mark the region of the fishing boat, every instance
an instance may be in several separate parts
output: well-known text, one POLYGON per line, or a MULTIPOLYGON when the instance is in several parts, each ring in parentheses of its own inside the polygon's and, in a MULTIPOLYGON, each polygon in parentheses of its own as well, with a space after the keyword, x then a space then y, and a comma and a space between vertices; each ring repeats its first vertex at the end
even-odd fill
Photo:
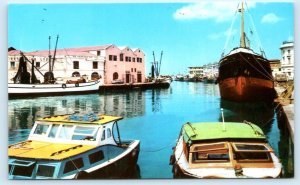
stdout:
POLYGON ((8 83, 8 92, 9 98, 20 97, 27 97, 32 96, 30 97, 43 96, 53 96, 57 95, 76 94, 86 94, 98 92, 99 88, 99 87, 103 85, 103 81, 102 79, 98 79, 98 80, 87 82, 81 82, 79 81, 75 83, 58 83, 50 84, 44 83, 26 84, 8 83))
POLYGON ((248 45, 246 42, 246 35, 244 31, 244 8, 242 2, 241 6, 238 10, 241 14, 241 27, 240 46, 231 50, 225 57, 222 53, 222 57, 219 63, 219 74, 218 81, 220 92, 221 98, 233 101, 240 102, 248 102, 269 101, 273 101, 276 96, 276 93, 274 89, 274 82, 269 61, 265 58, 263 50, 261 54, 255 53, 250 47, 250 42, 247 36, 248 45))
POLYGON ((28 140, 16 143, 8 146, 9 179, 75 179, 98 178, 127 178, 129 174, 134 171, 137 164, 140 144, 140 140, 121 140, 119 131, 118 122, 122 117, 95 114, 90 112, 89 114, 77 115, 76 114, 68 115, 51 116, 43 118, 37 119, 29 135, 28 140))
MULTIPOLYGON (((43 96, 47 96, 71 94, 84 94, 96 92, 98 91, 100 86, 103 85, 103 81, 100 77, 92 80, 88 81, 83 77, 71 77, 55 78, 54 76, 53 67, 55 62, 56 56, 56 51, 58 38, 57 36, 55 51, 52 57, 49 47, 49 69, 44 75, 35 65, 35 61, 27 58, 25 53, 20 52, 21 57, 19 59, 19 67, 17 72, 13 79, 13 83, 8 83, 8 92, 9 98, 20 97, 28 97, 43 96), (39 72, 43 76, 44 80, 42 83, 36 78, 35 71, 39 72), (27 64, 31 64, 31 74, 27 70, 27 64)), ((50 42, 50 36, 49 38, 49 44, 50 42)))
POLYGON ((201 122, 199 123, 187 123, 183 125, 176 145, 170 158, 170 163, 173 167, 172 171, 174 175, 174 178, 273 178, 280 177, 282 166, 271 147, 267 142, 266 137, 258 126, 249 122, 240 123, 238 122, 201 122))

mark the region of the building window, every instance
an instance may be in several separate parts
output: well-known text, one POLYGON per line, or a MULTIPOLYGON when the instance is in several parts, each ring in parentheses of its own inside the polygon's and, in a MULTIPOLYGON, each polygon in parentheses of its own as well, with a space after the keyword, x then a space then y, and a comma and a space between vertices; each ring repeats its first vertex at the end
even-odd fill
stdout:
POLYGON ((109 61, 112 61, 113 60, 113 56, 111 55, 109 55, 109 61))
POLYGON ((135 62, 135 58, 133 56, 132 60, 133 58, 133 62, 135 62))
POLYGON ((91 79, 93 80, 97 80, 101 78, 101 77, 97 72, 93 72, 91 75, 91 79))
POLYGON ((133 72, 133 68, 131 68, 131 72, 133 72))
POLYGON ((79 61, 73 61, 73 69, 79 69, 79 61))
POLYGON ((40 62, 36 62, 36 65, 34 65, 38 68, 40 68, 40 62))
POLYGON ((287 56, 288 60, 288 64, 291 64, 291 60, 290 59, 292 58, 288 57, 287 56))
POLYGON ((113 57, 113 61, 117 61, 117 56, 115 54, 113 57))
POLYGON ((129 58, 129 62, 131 62, 131 57, 127 57, 129 58))
POLYGON ((101 51, 97 51, 97 56, 100 56, 101 55, 101 51))
POLYGON ((73 72, 72 74, 72 77, 80 77, 80 73, 76 71, 77 72, 73 72))
POLYGON ((136 68, 134 68, 134 72, 136 72, 136 68))
POLYGON ((98 63, 99 62, 95 61, 93 63, 93 69, 98 69, 98 63))
POLYGON ((124 54, 120 54, 120 61, 123 61, 124 59, 124 54))
POLYGON ((15 62, 10 62, 11 68, 15 68, 15 62))
POLYGON ((140 63, 142 63, 142 58, 140 58, 140 63))
POLYGON ((288 54, 290 54, 290 50, 286 50, 288 51, 288 54))
POLYGON ((127 61, 128 63, 128 59, 129 60, 127 56, 125 58, 126 63, 127 61))

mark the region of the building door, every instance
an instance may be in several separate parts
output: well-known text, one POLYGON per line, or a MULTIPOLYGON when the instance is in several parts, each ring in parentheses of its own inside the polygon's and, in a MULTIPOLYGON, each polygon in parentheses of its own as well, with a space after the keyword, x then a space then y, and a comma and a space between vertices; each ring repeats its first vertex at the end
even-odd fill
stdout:
POLYGON ((130 74, 126 74, 126 83, 129 83, 130 81, 130 74))
POLYGON ((113 80, 117 80, 118 78, 118 73, 116 72, 114 73, 113 74, 113 80))
POLYGON ((140 83, 142 82, 142 74, 137 74, 137 82, 140 83))

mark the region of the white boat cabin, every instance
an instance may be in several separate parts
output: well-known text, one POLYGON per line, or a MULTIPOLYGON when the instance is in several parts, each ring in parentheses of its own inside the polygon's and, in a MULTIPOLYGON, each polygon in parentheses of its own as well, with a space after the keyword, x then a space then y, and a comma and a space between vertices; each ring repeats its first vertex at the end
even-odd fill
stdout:
MULTIPOLYGON (((87 145, 95 145, 97 146, 110 144, 117 145, 117 144, 113 135, 113 128, 115 124, 118 120, 123 119, 120 117, 115 117, 111 116, 90 114, 81 116, 74 115, 52 116, 54 117, 43 118, 36 121, 30 133, 28 140, 42 141, 56 143, 80 144, 87 145), (87 116, 94 116, 93 120, 89 120, 87 116)), ((118 126, 116 127, 118 132, 118 126)))

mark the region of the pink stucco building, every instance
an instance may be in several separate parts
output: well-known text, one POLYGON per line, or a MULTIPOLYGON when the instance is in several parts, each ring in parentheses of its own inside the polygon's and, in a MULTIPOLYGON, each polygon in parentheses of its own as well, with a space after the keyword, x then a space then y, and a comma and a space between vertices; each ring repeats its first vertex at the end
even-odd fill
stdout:
POLYGON ((114 82, 118 81, 126 83, 138 83, 145 82, 145 62, 144 60, 145 56, 142 50, 138 48, 132 49, 128 47, 118 47, 114 45, 110 45, 110 46, 106 48, 105 52, 104 75, 104 83, 106 84, 110 84, 114 82))

